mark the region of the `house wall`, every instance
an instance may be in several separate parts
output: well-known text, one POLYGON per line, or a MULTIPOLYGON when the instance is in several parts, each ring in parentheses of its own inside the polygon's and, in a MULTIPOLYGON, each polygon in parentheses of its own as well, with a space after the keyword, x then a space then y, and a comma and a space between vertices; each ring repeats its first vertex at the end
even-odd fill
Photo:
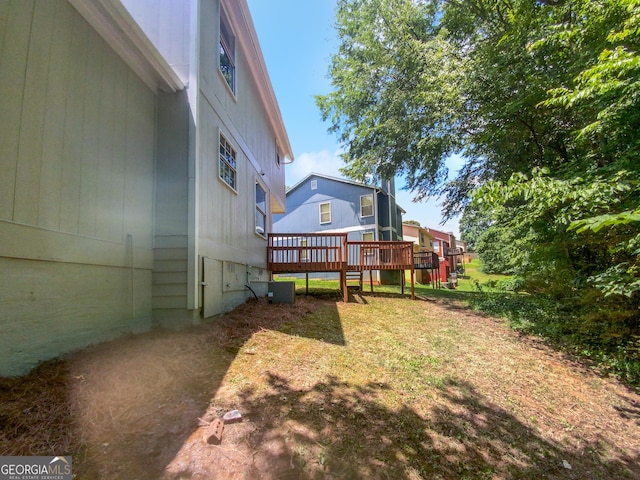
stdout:
POLYGON ((375 231, 377 240, 379 233, 376 228, 376 215, 360 217, 360 196, 375 193, 373 188, 341 182, 318 176, 311 176, 303 183, 290 192, 287 197, 287 214, 274 216, 274 231, 285 233, 335 231, 349 231, 349 240, 361 240, 363 232, 375 231), (331 202, 331 222, 320 224, 320 203, 331 202), (311 185, 312 180, 317 182, 317 189, 312 190, 311 185))
POLYGON ((0 169, 0 375, 22 374, 41 360, 127 332, 147 330, 151 324, 151 293, 155 96, 65 0, 43 1, 16 0, 0 2, 0 151, 2 155, 0 169))
POLYGON ((155 170, 154 258, 152 299, 154 324, 166 327, 179 326, 193 321, 194 313, 188 310, 189 212, 189 199, 191 152, 190 140, 195 128, 194 121, 188 101, 187 93, 183 91, 177 94, 160 93, 158 97, 157 134, 157 148, 155 170))
POLYGON ((190 47, 193 36, 191 25, 191 14, 197 10, 197 0, 120 0, 157 49, 178 74, 181 80, 186 83, 189 81, 190 71, 190 47))
MULTIPOLYGON (((213 0, 204 0, 200 7, 200 52, 198 105, 198 128, 196 138, 197 160, 197 249, 199 261, 199 280, 205 280, 206 286, 198 288, 197 296, 206 316, 222 313, 245 301, 253 294, 247 285, 258 295, 266 295, 269 276, 266 270, 266 238, 255 232, 256 203, 255 190, 257 181, 267 194, 268 210, 273 208, 274 196, 281 199, 284 192, 284 165, 276 166, 276 139, 250 69, 247 54, 237 43, 235 52, 236 68, 236 89, 234 94, 228 86, 219 69, 218 57, 220 2, 213 0), (237 152, 236 189, 231 188, 219 177, 219 141, 221 132, 237 152), (209 305, 203 305, 205 297, 209 305), (203 262, 204 258, 215 261, 203 262)), ((267 231, 271 231, 270 215, 267 215, 267 231)))
MULTIPOLYGON (((124 4, 161 53, 188 84, 184 97, 178 100, 161 96, 161 104, 167 107, 167 117, 159 110, 158 166, 155 249, 154 294, 154 319, 161 325, 174 326, 198 321, 201 308, 207 316, 223 312, 243 302, 252 294, 247 284, 259 295, 266 294, 266 239, 255 233, 255 181, 259 182, 266 192, 270 210, 284 211, 284 164, 276 165, 276 136, 250 66, 258 61, 240 40, 242 32, 253 28, 250 19, 242 18, 244 2, 212 0, 124 0, 124 4), (219 20, 223 2, 226 6, 236 38, 236 92, 231 91, 219 70, 219 20), (219 133, 224 135, 237 152, 237 189, 232 191, 219 177, 219 133), (173 125, 176 115, 186 120, 178 122, 178 131, 173 125)), ((271 228, 269 215, 267 229, 271 228)))

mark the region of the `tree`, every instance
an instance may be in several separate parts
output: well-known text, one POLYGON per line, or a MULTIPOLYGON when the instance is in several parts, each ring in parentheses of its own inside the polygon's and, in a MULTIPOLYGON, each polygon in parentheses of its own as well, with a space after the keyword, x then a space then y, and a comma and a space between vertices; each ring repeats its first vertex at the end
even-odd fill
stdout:
POLYGON ((402 222, 405 224, 421 227, 419 226, 421 226, 419 222, 415 220, 406 220, 402 222))
POLYGON ((637 187, 640 156, 640 61, 637 54, 640 43, 640 2, 636 0, 580 0, 564 1, 513 0, 496 2, 481 0, 339 0, 335 25, 342 45, 329 66, 334 92, 316 99, 323 115, 345 145, 346 174, 361 179, 367 174, 385 177, 405 173, 416 196, 445 194, 445 217, 464 210, 463 233, 497 267, 528 277, 528 285, 537 290, 546 289, 538 280, 545 277, 547 285, 553 276, 571 277, 576 284, 602 286, 605 278, 610 285, 617 271, 633 277, 636 271, 635 222, 611 224, 598 231, 582 227, 604 215, 634 217, 640 198, 637 187), (461 152, 468 161, 455 180, 445 183, 444 158, 454 152, 461 152), (624 186, 624 195, 600 197, 598 187, 609 193, 617 181, 624 186), (575 195, 571 188, 589 192, 594 196, 575 195), (615 239, 615 248, 602 248, 615 239))
POLYGON ((338 0, 335 26, 341 43, 332 59, 329 73, 335 90, 329 94, 315 98, 324 118, 330 122, 330 131, 335 132, 346 148, 343 157, 347 165, 343 170, 349 177, 362 181, 369 175, 387 180, 397 174, 405 174, 408 186, 418 198, 437 193, 447 175, 444 159, 460 148, 458 137, 449 127, 457 122, 456 117, 462 100, 457 88, 464 71, 447 42, 438 33, 435 4, 405 0, 338 0))

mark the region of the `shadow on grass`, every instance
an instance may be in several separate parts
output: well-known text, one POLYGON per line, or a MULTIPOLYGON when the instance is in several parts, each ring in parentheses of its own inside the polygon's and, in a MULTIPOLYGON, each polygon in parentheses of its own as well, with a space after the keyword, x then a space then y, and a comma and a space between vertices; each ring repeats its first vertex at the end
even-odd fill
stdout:
POLYGON ((253 469, 250 473, 258 478, 316 479, 321 478, 360 479, 484 479, 497 478, 540 479, 585 479, 639 478, 640 468, 635 458, 608 461, 601 456, 602 445, 589 445, 577 451, 549 441, 477 392, 471 384, 450 378, 441 386, 441 396, 431 402, 425 399, 420 413, 405 405, 393 411, 386 407, 379 397, 390 394, 391 386, 384 384, 352 385, 331 377, 306 389, 293 389, 284 378, 267 373, 270 392, 258 396, 251 389, 241 392, 241 407, 249 418, 261 423, 261 429, 253 432, 248 441, 256 465, 269 465, 268 470, 253 469))
POLYGON ((345 340, 335 301, 297 301, 294 305, 274 304, 262 300, 249 302, 224 315, 199 326, 179 331, 157 330, 108 342, 85 349, 65 358, 43 363, 30 374, 20 378, 0 378, 0 455, 69 455, 73 457, 74 478, 89 479, 155 480, 159 478, 190 436, 198 430, 199 420, 206 413, 230 366, 247 342, 256 332, 271 330, 291 335, 308 337, 334 345, 345 345, 345 340), (320 310, 323 314, 316 317, 313 313, 320 310))

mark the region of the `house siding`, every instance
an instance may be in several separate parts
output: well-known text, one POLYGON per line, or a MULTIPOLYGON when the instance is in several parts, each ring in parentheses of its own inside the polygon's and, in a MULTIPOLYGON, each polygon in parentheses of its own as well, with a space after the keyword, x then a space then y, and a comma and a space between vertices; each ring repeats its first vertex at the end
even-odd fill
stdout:
POLYGON ((154 326, 179 327, 236 307, 254 293, 266 294, 269 275, 266 269, 266 239, 255 232, 255 186, 258 181, 268 196, 267 229, 271 231, 271 213, 285 208, 284 165, 276 165, 277 137, 292 155, 262 62, 245 1, 223 0, 242 39, 235 52, 238 82, 235 95, 231 95, 218 68, 218 23, 220 0, 123 0, 137 27, 116 3, 114 12, 61 0, 41 1, 15 0, 0 2, 0 122, 0 149, 3 153, 0 175, 0 375, 24 373, 39 361, 128 332, 144 331, 154 326), (235 193, 218 176, 219 133, 223 133, 238 152, 238 179, 235 193), (188 87, 176 93, 167 93, 183 88, 163 61, 170 63, 188 87), (151 51, 150 39, 164 58, 151 51), (131 61, 140 57, 151 63, 131 61))
POLYGON ((360 199, 361 195, 375 194, 374 188, 342 182, 319 176, 312 176, 287 194, 287 215, 274 215, 274 231, 283 233, 290 232, 318 232, 351 229, 348 236, 349 240, 362 240, 362 232, 369 231, 376 231, 376 240, 378 234, 376 226, 376 215, 360 217, 360 199), (331 202, 331 222, 321 224, 319 212, 320 203, 331 202), (317 182, 317 189, 311 190, 311 181, 317 182))
POLYGON ((13 1, 0 2, 0 103, 0 149, 3 153, 0 175, 0 375, 21 374, 43 359, 128 332, 145 330, 151 327, 152 224, 156 96, 66 1, 13 1))
MULTIPOLYGON (((167 120, 160 119, 156 195, 156 225, 154 266, 154 321, 165 326, 198 322, 201 308, 208 316, 224 312, 245 301, 252 294, 247 284, 259 295, 266 294, 266 239, 255 233, 255 185, 258 181, 266 193, 270 211, 283 211, 285 206, 284 183, 284 164, 276 165, 276 135, 251 69, 248 48, 239 41, 241 29, 253 28, 250 19, 242 18, 240 3, 215 0, 159 0, 167 12, 159 13, 158 0, 125 0, 124 4, 157 48, 189 83, 183 100, 168 99, 167 120), (219 20, 222 7, 227 10, 236 38, 235 58, 236 74, 235 94, 231 92, 219 69, 219 20), (235 191, 219 179, 219 135, 223 134, 237 152, 237 182, 235 191), (234 265, 235 275, 243 281, 221 282, 227 265, 234 265), (188 119, 177 124, 190 125, 187 131, 174 132, 175 114, 188 119), (179 243, 179 247, 164 247, 165 242, 179 243), (166 153, 168 148, 174 150, 173 154, 166 153)), ((271 229, 270 215, 267 215, 267 231, 271 229)))

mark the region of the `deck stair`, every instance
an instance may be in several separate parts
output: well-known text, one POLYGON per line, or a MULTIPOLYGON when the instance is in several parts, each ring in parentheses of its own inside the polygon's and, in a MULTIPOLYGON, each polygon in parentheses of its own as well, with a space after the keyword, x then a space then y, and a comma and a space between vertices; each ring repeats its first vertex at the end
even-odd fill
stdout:
POLYGON ((352 287, 357 287, 358 290, 361 291, 363 290, 363 271, 346 271, 346 282, 347 288, 352 287))

